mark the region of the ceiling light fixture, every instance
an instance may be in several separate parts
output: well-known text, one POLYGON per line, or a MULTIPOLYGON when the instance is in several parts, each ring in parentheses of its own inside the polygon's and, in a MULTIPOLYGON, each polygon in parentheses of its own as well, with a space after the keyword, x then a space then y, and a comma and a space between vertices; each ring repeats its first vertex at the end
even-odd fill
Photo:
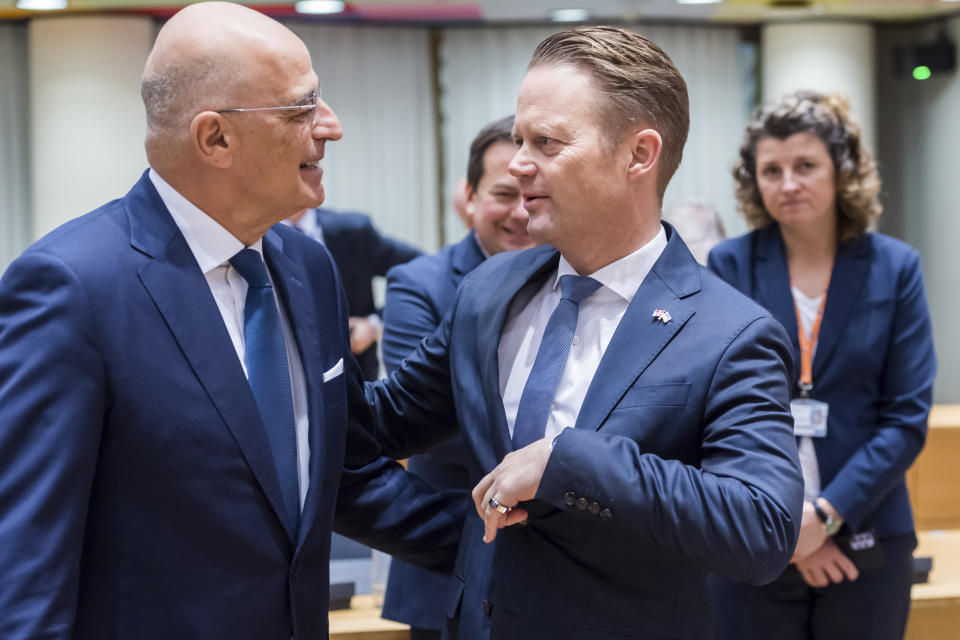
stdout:
POLYGON ((345 8, 345 3, 338 0, 302 0, 295 3, 295 9, 298 13, 307 14, 333 14, 342 13, 345 8))
POLYGON ((548 17, 551 21, 558 22, 582 22, 590 19, 592 15, 590 9, 580 8, 565 8, 563 9, 554 9, 548 12, 548 17))
POLYGON ((724 0, 676 0, 677 4, 686 5, 692 5, 715 4, 720 3, 724 0))
POLYGON ((17 0, 16 7, 21 10, 44 11, 59 10, 67 8, 67 0, 17 0))

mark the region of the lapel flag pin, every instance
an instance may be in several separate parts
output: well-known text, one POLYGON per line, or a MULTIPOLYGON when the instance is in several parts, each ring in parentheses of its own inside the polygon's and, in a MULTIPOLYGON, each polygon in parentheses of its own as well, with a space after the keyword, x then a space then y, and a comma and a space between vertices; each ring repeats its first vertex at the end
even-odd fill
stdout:
POLYGON ((668 311, 661 309, 657 309, 653 311, 652 317, 660 320, 665 324, 669 322, 672 318, 668 311))

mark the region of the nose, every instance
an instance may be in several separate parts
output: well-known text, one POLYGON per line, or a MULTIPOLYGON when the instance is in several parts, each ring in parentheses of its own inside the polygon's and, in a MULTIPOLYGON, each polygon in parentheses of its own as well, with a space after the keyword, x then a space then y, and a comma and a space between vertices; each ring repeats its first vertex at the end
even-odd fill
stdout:
POLYGON ((311 132, 314 138, 336 141, 342 138, 343 132, 338 118, 332 109, 322 100, 318 100, 317 113, 311 132))
POLYGON ((782 189, 785 191, 790 192, 797 190, 799 186, 798 180, 794 172, 790 170, 786 170, 783 175, 782 189))
POLYGON ((534 175, 536 171, 536 167, 532 160, 527 152, 527 147, 525 143, 518 147, 516 153, 508 165, 508 173, 518 179, 534 175))

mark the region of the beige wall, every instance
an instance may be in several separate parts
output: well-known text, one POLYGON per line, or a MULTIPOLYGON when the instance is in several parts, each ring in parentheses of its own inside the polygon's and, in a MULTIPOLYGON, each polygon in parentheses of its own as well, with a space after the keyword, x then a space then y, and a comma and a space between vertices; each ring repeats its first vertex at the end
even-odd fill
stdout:
POLYGON ((154 36, 154 23, 149 17, 58 17, 32 20, 29 24, 29 79, 31 114, 31 181, 33 201, 33 236, 38 238, 66 221, 125 193, 147 166, 143 145, 145 121, 139 93, 139 79, 154 36))

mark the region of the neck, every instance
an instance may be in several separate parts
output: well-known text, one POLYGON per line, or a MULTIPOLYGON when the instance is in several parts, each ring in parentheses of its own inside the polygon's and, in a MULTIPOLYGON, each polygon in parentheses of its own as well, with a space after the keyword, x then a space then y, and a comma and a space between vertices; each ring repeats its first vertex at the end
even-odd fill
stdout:
POLYGON ((235 200, 235 190, 228 185, 218 185, 212 179, 200 182, 174 177, 172 181, 164 176, 168 183, 188 200, 223 227, 246 246, 250 246, 265 235, 272 226, 287 216, 281 214, 271 215, 265 212, 250 209, 249 204, 235 200))
POLYGON ((791 263, 808 264, 814 264, 828 261, 832 262, 836 254, 837 244, 837 233, 835 224, 825 225, 801 227, 780 225, 780 230, 785 246, 788 259, 791 263))
POLYGON ((623 232, 623 229, 617 229, 618 233, 613 237, 584 237, 577 245, 564 249, 557 247, 570 265, 582 276, 587 276, 633 253, 654 239, 661 228, 658 209, 655 215, 647 216, 642 224, 624 225, 633 232, 623 232))

